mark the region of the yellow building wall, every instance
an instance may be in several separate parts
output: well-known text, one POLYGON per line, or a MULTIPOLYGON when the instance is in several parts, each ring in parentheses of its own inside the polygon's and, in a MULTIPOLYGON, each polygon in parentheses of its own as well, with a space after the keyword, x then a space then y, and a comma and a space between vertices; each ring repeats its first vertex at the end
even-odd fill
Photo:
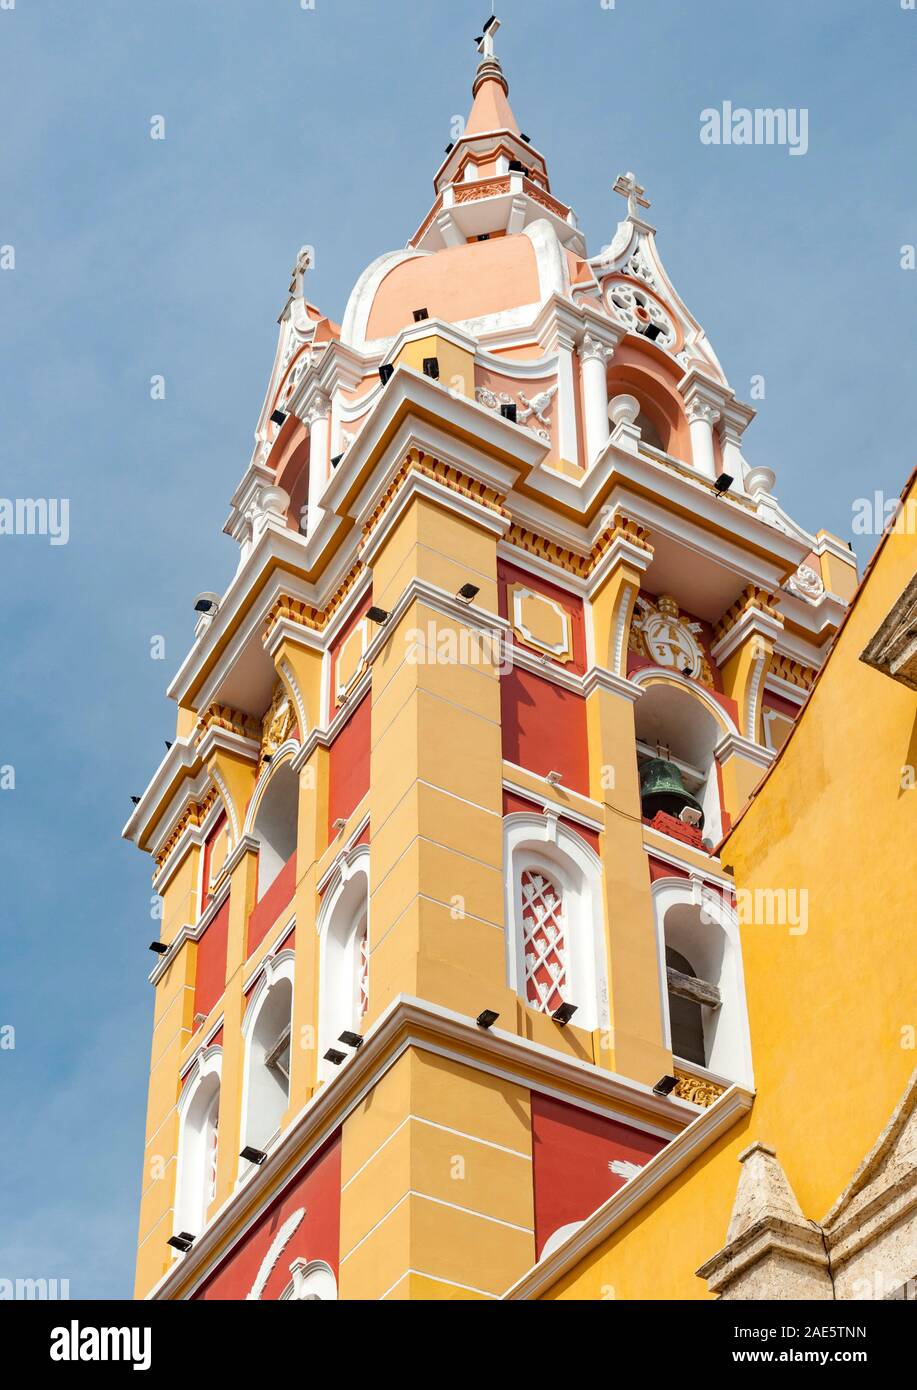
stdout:
POLYGON ((917 827, 917 790, 902 789, 902 768, 917 765, 917 695, 859 661, 859 655, 915 572, 917 544, 912 536, 891 535, 868 576, 834 650, 782 755, 724 847, 723 861, 734 866, 737 890, 758 894, 758 918, 764 917, 773 892, 804 893, 783 923, 752 920, 740 928, 757 1095, 752 1112, 655 1200, 544 1295, 549 1298, 694 1299, 710 1297, 694 1270, 723 1246, 739 1175, 738 1154, 756 1139, 773 1146, 807 1218, 823 1218, 887 1124, 914 1066, 913 930, 917 915, 917 880, 913 872, 917 827))

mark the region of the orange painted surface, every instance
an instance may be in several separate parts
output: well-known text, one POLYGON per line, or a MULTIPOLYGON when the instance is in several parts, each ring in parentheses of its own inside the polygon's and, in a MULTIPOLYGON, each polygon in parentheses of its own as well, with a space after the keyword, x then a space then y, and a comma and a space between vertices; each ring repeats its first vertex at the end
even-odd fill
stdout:
POLYGON ((224 992, 225 984, 230 903, 228 897, 203 933, 198 943, 196 962, 194 1008, 195 1013, 208 1014, 224 992))
POLYGON ((371 697, 368 693, 361 701, 330 747, 329 762, 328 835, 332 839, 335 820, 348 817, 369 789, 371 734, 371 697))
POLYGON ((589 794, 586 706, 584 698, 524 670, 515 668, 501 678, 501 708, 504 758, 543 777, 552 771, 559 771, 566 786, 585 795, 589 794))
MULTIPOLYGON (((584 674, 586 669, 586 648, 583 606, 581 600, 567 591, 534 574, 500 559, 498 563, 498 610, 501 617, 509 618, 508 596, 507 589, 511 584, 522 584, 533 592, 547 596, 556 602, 569 614, 572 634, 573 660, 561 663, 565 668, 578 674, 584 674)), ((527 646, 516 633, 513 638, 522 645, 527 646)), ((543 655, 540 649, 531 647, 539 655, 543 655)))
POLYGON ((209 1276, 193 1296, 195 1300, 245 1300, 252 1288, 271 1246, 283 1226, 301 1211, 302 1216, 273 1266, 261 1296, 263 1301, 277 1301, 291 1280, 290 1265, 295 1260, 321 1260, 329 1265, 337 1278, 339 1254, 341 1151, 340 1137, 337 1133, 249 1229, 214 1273, 209 1276))
POLYGON ((373 339, 392 336, 413 323, 413 309, 426 307, 430 315, 453 323, 539 301, 540 296, 535 251, 528 237, 521 235, 478 242, 442 250, 431 256, 418 256, 393 268, 379 286, 369 318, 367 337, 373 339))

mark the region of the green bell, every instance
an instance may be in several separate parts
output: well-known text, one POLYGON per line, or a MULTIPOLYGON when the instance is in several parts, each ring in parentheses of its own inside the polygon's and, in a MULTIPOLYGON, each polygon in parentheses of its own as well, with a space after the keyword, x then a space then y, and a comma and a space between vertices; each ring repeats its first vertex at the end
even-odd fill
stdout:
POLYGON ((677 818, 685 807, 690 807, 701 813, 700 827, 703 828, 703 812, 700 804, 694 796, 684 788, 680 772, 675 764, 663 758, 655 758, 645 762, 640 771, 640 787, 642 808, 645 816, 651 821, 660 810, 677 818))

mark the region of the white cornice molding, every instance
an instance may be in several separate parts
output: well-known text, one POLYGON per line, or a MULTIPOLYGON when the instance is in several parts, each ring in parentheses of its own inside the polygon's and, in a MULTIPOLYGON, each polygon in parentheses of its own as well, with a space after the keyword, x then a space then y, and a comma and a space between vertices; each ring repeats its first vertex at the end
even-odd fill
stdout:
MULTIPOLYGON (((545 784, 540 791, 504 776, 503 781, 504 790, 525 800, 535 806, 541 805, 543 815, 547 811, 560 817, 597 833, 602 833, 606 829, 601 805, 580 793, 574 793, 579 799, 589 802, 596 807, 597 816, 589 816, 571 806, 559 797, 558 790, 543 778, 537 779, 545 784)), ((537 777, 527 769, 519 769, 533 777, 537 777)))
POLYGON ((201 736, 198 746, 202 761, 208 763, 212 756, 221 751, 227 752, 237 758, 256 764, 260 756, 261 744, 259 740, 245 736, 217 725, 210 725, 201 736))
POLYGON ((138 843, 149 828, 149 821, 173 782, 184 772, 191 772, 201 764, 200 755, 189 737, 175 739, 163 758, 121 832, 123 838, 138 843))
POLYGON ((644 689, 638 684, 628 678, 623 677, 602 666, 593 666, 586 673, 583 684, 583 692, 587 697, 597 690, 603 690, 628 700, 633 703, 644 694, 644 689))
POLYGON ((711 653, 717 663, 721 668, 733 653, 752 636, 757 635, 776 642, 784 635, 784 625, 781 619, 773 617, 758 608, 749 607, 725 634, 711 646, 711 653))
POLYGON ((755 743, 744 736, 728 732, 719 740, 714 749, 715 758, 721 763, 733 756, 738 756, 764 769, 769 768, 776 756, 775 751, 755 743))
POLYGON ((576 1229, 557 1249, 544 1258, 510 1288, 502 1297, 509 1301, 535 1300, 644 1208, 752 1109, 754 1093, 735 1084, 690 1124, 576 1229))
POLYGON ((408 1048, 416 1048, 528 1089, 532 1089, 668 1140, 665 1154, 691 1125, 692 1117, 712 1114, 680 1099, 656 1096, 650 1087, 500 1029, 481 1030, 471 1018, 411 996, 398 995, 367 1032, 362 1046, 313 1097, 292 1121, 272 1149, 266 1162, 222 1204, 186 1255, 174 1263, 145 1297, 152 1299, 189 1298, 227 1252, 226 1240, 238 1242, 353 1111, 408 1048))

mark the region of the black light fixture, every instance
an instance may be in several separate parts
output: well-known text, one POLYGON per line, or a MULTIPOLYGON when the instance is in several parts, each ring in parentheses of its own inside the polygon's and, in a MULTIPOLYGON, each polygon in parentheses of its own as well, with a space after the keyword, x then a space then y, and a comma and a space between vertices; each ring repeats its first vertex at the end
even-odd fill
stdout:
POLYGON ((366 615, 369 620, 376 624, 383 625, 389 620, 390 613, 382 608, 374 605, 369 608, 366 615))
POLYGON ((476 238, 478 242, 484 242, 490 240, 490 233, 479 234, 476 238))
POLYGON ((246 1145, 240 1152, 240 1157, 248 1162, 260 1166, 267 1160, 267 1153, 253 1146, 246 1145))
POLYGON ((520 132, 520 137, 526 144, 531 144, 531 138, 527 133, 520 132))
POLYGON ((515 403, 505 403, 500 406, 501 417, 509 421, 515 423, 517 422, 517 407, 515 403))
POLYGON ((343 452, 331 458, 330 462, 333 469, 336 469, 338 465, 339 465, 343 458, 343 452))
POLYGON ((165 745, 167 750, 170 750, 173 745, 172 741, 165 740, 165 745))
POLYGON ((285 424, 288 417, 287 413, 279 409, 275 409, 272 413, 270 417, 271 422, 280 428, 285 424))
POLYGON ((476 597, 480 591, 479 587, 470 582, 465 582, 458 591, 457 598, 467 603, 471 603, 476 597))
POLYGON ((476 1022, 478 1026, 485 1030, 489 1030, 499 1018, 499 1013, 489 1009, 484 1009, 477 1017, 476 1022))
POLYGON ((509 161, 509 172, 525 173, 526 171, 524 164, 518 160, 514 159, 509 161))
POLYGON ((263 761, 265 765, 269 765, 273 760, 273 754, 264 754, 263 761))
POLYGON ((362 1045, 364 1040, 363 1036, 350 1030, 345 1030, 339 1037, 339 1041, 352 1048, 357 1049, 362 1045))
POLYGON ((211 599, 201 598, 195 602, 194 611, 198 613, 208 613, 216 609, 216 605, 211 599))
POLYGON ((449 155, 454 148, 454 142, 450 142, 445 148, 445 154, 449 155))
POLYGON ((163 955, 167 954, 170 948, 167 944, 160 941, 152 941, 149 946, 149 950, 158 955, 163 955))
POLYGON ((414 322, 421 322, 427 320, 429 317, 429 313, 427 308, 421 308, 413 310, 413 316, 414 322))
POLYGON ((656 1084, 653 1088, 653 1093, 663 1097, 668 1096, 678 1084, 677 1078, 670 1075, 664 1075, 656 1084))
POLYGON ((734 481, 733 477, 725 473, 721 473, 714 482, 714 487, 719 497, 725 495, 733 485, 734 481))
POLYGON ((558 1023, 561 1027, 565 1027, 570 1021, 577 1010, 577 1005, 567 1002, 563 1002, 551 1015, 552 1019, 558 1023))
POLYGON ((172 1236, 166 1241, 167 1245, 185 1254, 192 1246, 194 1238, 190 1233, 184 1232, 172 1236))
POLYGON ((440 370, 438 358, 434 356, 423 359, 423 374, 429 378, 434 380, 438 380, 440 375, 440 370))
POLYGON ((383 385, 387 384, 394 373, 395 367, 390 363, 386 363, 379 366, 378 371, 380 379, 383 385))
POLYGON ((141 799, 140 796, 132 795, 130 799, 135 806, 139 804, 141 799))
POLYGON ((324 1060, 331 1062, 336 1066, 340 1066, 346 1059, 346 1054, 333 1048, 329 1048, 324 1055, 324 1060))

